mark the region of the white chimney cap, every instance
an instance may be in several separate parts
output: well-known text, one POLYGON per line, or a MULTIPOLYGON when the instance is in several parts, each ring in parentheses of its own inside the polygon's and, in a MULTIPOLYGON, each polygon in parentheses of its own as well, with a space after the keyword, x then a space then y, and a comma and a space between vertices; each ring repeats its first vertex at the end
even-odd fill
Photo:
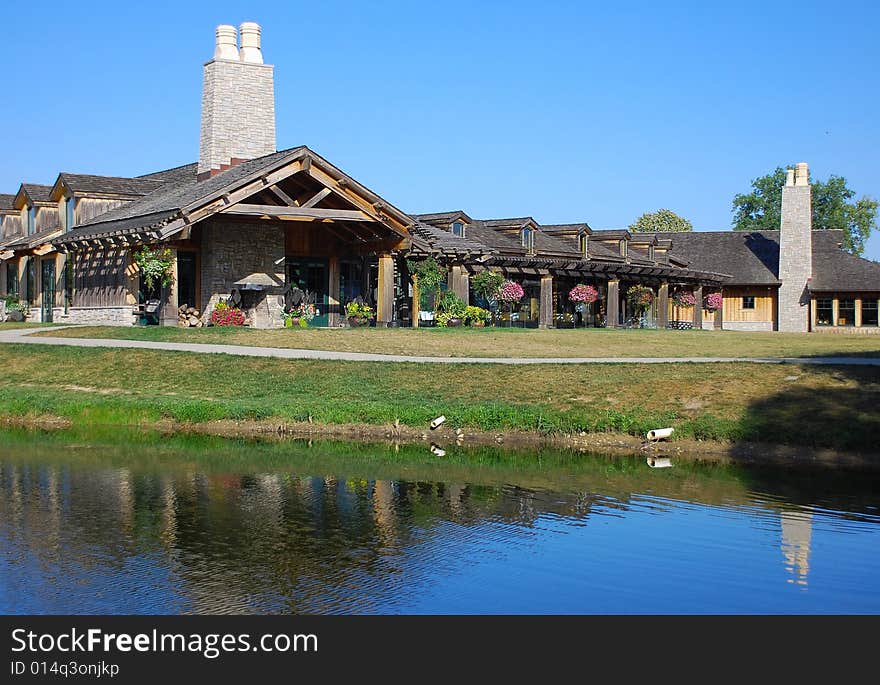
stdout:
POLYGON ((240 25, 241 44, 240 57, 241 61, 251 63, 263 64, 263 58, 261 50, 261 29, 260 25, 254 22, 245 22, 240 25))
POLYGON ((239 53, 237 45, 238 34, 236 28, 231 25, 219 25, 216 29, 216 41, 214 55, 214 59, 239 60, 239 53))
POLYGON ((800 186, 804 186, 809 185, 808 168, 808 164, 805 162, 801 162, 796 165, 795 181, 795 185, 800 186))

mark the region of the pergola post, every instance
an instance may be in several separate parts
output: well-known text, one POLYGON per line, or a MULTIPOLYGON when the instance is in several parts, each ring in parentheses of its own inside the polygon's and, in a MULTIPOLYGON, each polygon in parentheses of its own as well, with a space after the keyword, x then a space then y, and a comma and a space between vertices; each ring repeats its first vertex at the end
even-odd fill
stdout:
POLYGON ((420 306, 420 294, 418 280, 418 276, 414 273, 412 276, 412 305, 411 309, 412 313, 412 328, 419 328, 420 306))
POLYGON ((379 256, 378 265, 377 321, 377 326, 386 326, 392 320, 393 314, 394 284, 394 263, 392 255, 384 254, 379 256))
POLYGON ((619 324, 619 309, 620 305, 619 296, 619 280, 609 280, 607 284, 606 328, 616 328, 619 324))
POLYGON ((719 291, 721 295, 721 304, 715 312, 714 317, 714 328, 718 330, 723 329, 723 322, 724 308, 723 304, 724 300, 722 291, 719 291))
POLYGON ((336 327, 341 323, 342 309, 342 304, 340 301, 340 266, 338 256, 331 256, 328 261, 328 278, 329 282, 328 295, 328 327, 336 327))
POLYGON ((658 328, 668 328, 669 322, 669 314, 668 310, 669 304, 669 284, 666 282, 662 282, 658 289, 657 308, 657 320, 658 328))
POLYGON ((541 276, 540 289, 539 314, 539 328, 553 328, 553 277, 550 275, 541 276))
POLYGON ((693 314, 693 328, 696 330, 702 330, 702 314, 703 306, 702 308, 703 296, 702 294, 703 290, 701 285, 695 288, 694 295, 695 300, 693 314))

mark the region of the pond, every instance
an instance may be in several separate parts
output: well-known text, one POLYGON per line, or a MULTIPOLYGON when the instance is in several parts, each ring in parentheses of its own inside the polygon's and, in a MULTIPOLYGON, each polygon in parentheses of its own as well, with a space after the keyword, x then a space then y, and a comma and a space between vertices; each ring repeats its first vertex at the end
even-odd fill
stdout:
POLYGON ((427 447, 315 442, 264 443, 135 433, 0 433, 0 613, 875 613, 880 612, 880 493, 878 475, 776 471, 681 462, 664 469, 650 469, 644 460, 562 452, 509 452, 448 447, 444 458, 431 454, 427 447))

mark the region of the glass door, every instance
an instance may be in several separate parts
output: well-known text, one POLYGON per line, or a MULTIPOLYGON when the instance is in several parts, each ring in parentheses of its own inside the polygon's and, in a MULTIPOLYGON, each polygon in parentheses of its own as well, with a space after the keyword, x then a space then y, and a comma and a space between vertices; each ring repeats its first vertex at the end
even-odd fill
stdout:
POLYGON ((42 295, 41 299, 42 303, 42 322, 53 322, 53 310, 55 299, 55 259, 47 259, 42 261, 42 295))
POLYGON ((327 259, 303 258, 290 258, 286 259, 286 281, 288 286, 299 289, 308 296, 310 302, 315 305, 316 313, 309 325, 316 326, 327 326, 329 322, 328 316, 329 274, 328 263, 327 259))

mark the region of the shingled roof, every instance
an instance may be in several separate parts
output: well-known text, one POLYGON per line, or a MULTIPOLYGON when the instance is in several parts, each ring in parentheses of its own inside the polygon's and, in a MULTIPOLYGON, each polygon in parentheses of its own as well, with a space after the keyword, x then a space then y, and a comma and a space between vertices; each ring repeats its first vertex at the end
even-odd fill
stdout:
POLYGON ((148 180, 158 180, 164 182, 179 182, 189 180, 197 175, 198 162, 183 165, 160 171, 142 175, 136 177, 137 179, 148 180))
POLYGON ((303 148, 299 146, 244 162, 203 181, 198 181, 195 175, 181 171, 184 167, 166 172, 158 172, 160 176, 166 173, 183 176, 185 180, 166 182, 149 194, 120 207, 102 214, 66 233, 55 242, 61 244, 78 240, 103 237, 118 232, 131 232, 140 229, 161 225, 171 219, 183 208, 222 189, 229 185, 279 161, 303 148))
POLYGON ((160 179, 128 178, 124 177, 104 176, 81 174, 62 172, 59 176, 59 181, 63 182, 66 187, 75 194, 110 195, 132 197, 141 197, 154 191, 168 182, 160 179))
POLYGON ((822 292, 835 291, 859 291, 880 292, 880 263, 850 254, 842 249, 844 234, 842 230, 814 230, 812 236, 813 277, 810 282, 810 290, 822 292))
POLYGON ((14 203, 15 195, 11 194, 0 193, 0 211, 8 211, 10 212, 15 211, 14 203))
POLYGON ((779 231, 742 232, 738 231, 720 231, 718 232, 679 232, 671 236, 672 246, 670 253, 671 257, 680 257, 687 261, 689 268, 706 271, 725 273, 731 276, 729 285, 778 285, 779 231))
POLYGON ((24 192, 30 200, 36 203, 47 203, 51 202, 50 193, 51 195, 52 186, 48 185, 28 183, 22 183, 20 188, 19 193, 24 192))

